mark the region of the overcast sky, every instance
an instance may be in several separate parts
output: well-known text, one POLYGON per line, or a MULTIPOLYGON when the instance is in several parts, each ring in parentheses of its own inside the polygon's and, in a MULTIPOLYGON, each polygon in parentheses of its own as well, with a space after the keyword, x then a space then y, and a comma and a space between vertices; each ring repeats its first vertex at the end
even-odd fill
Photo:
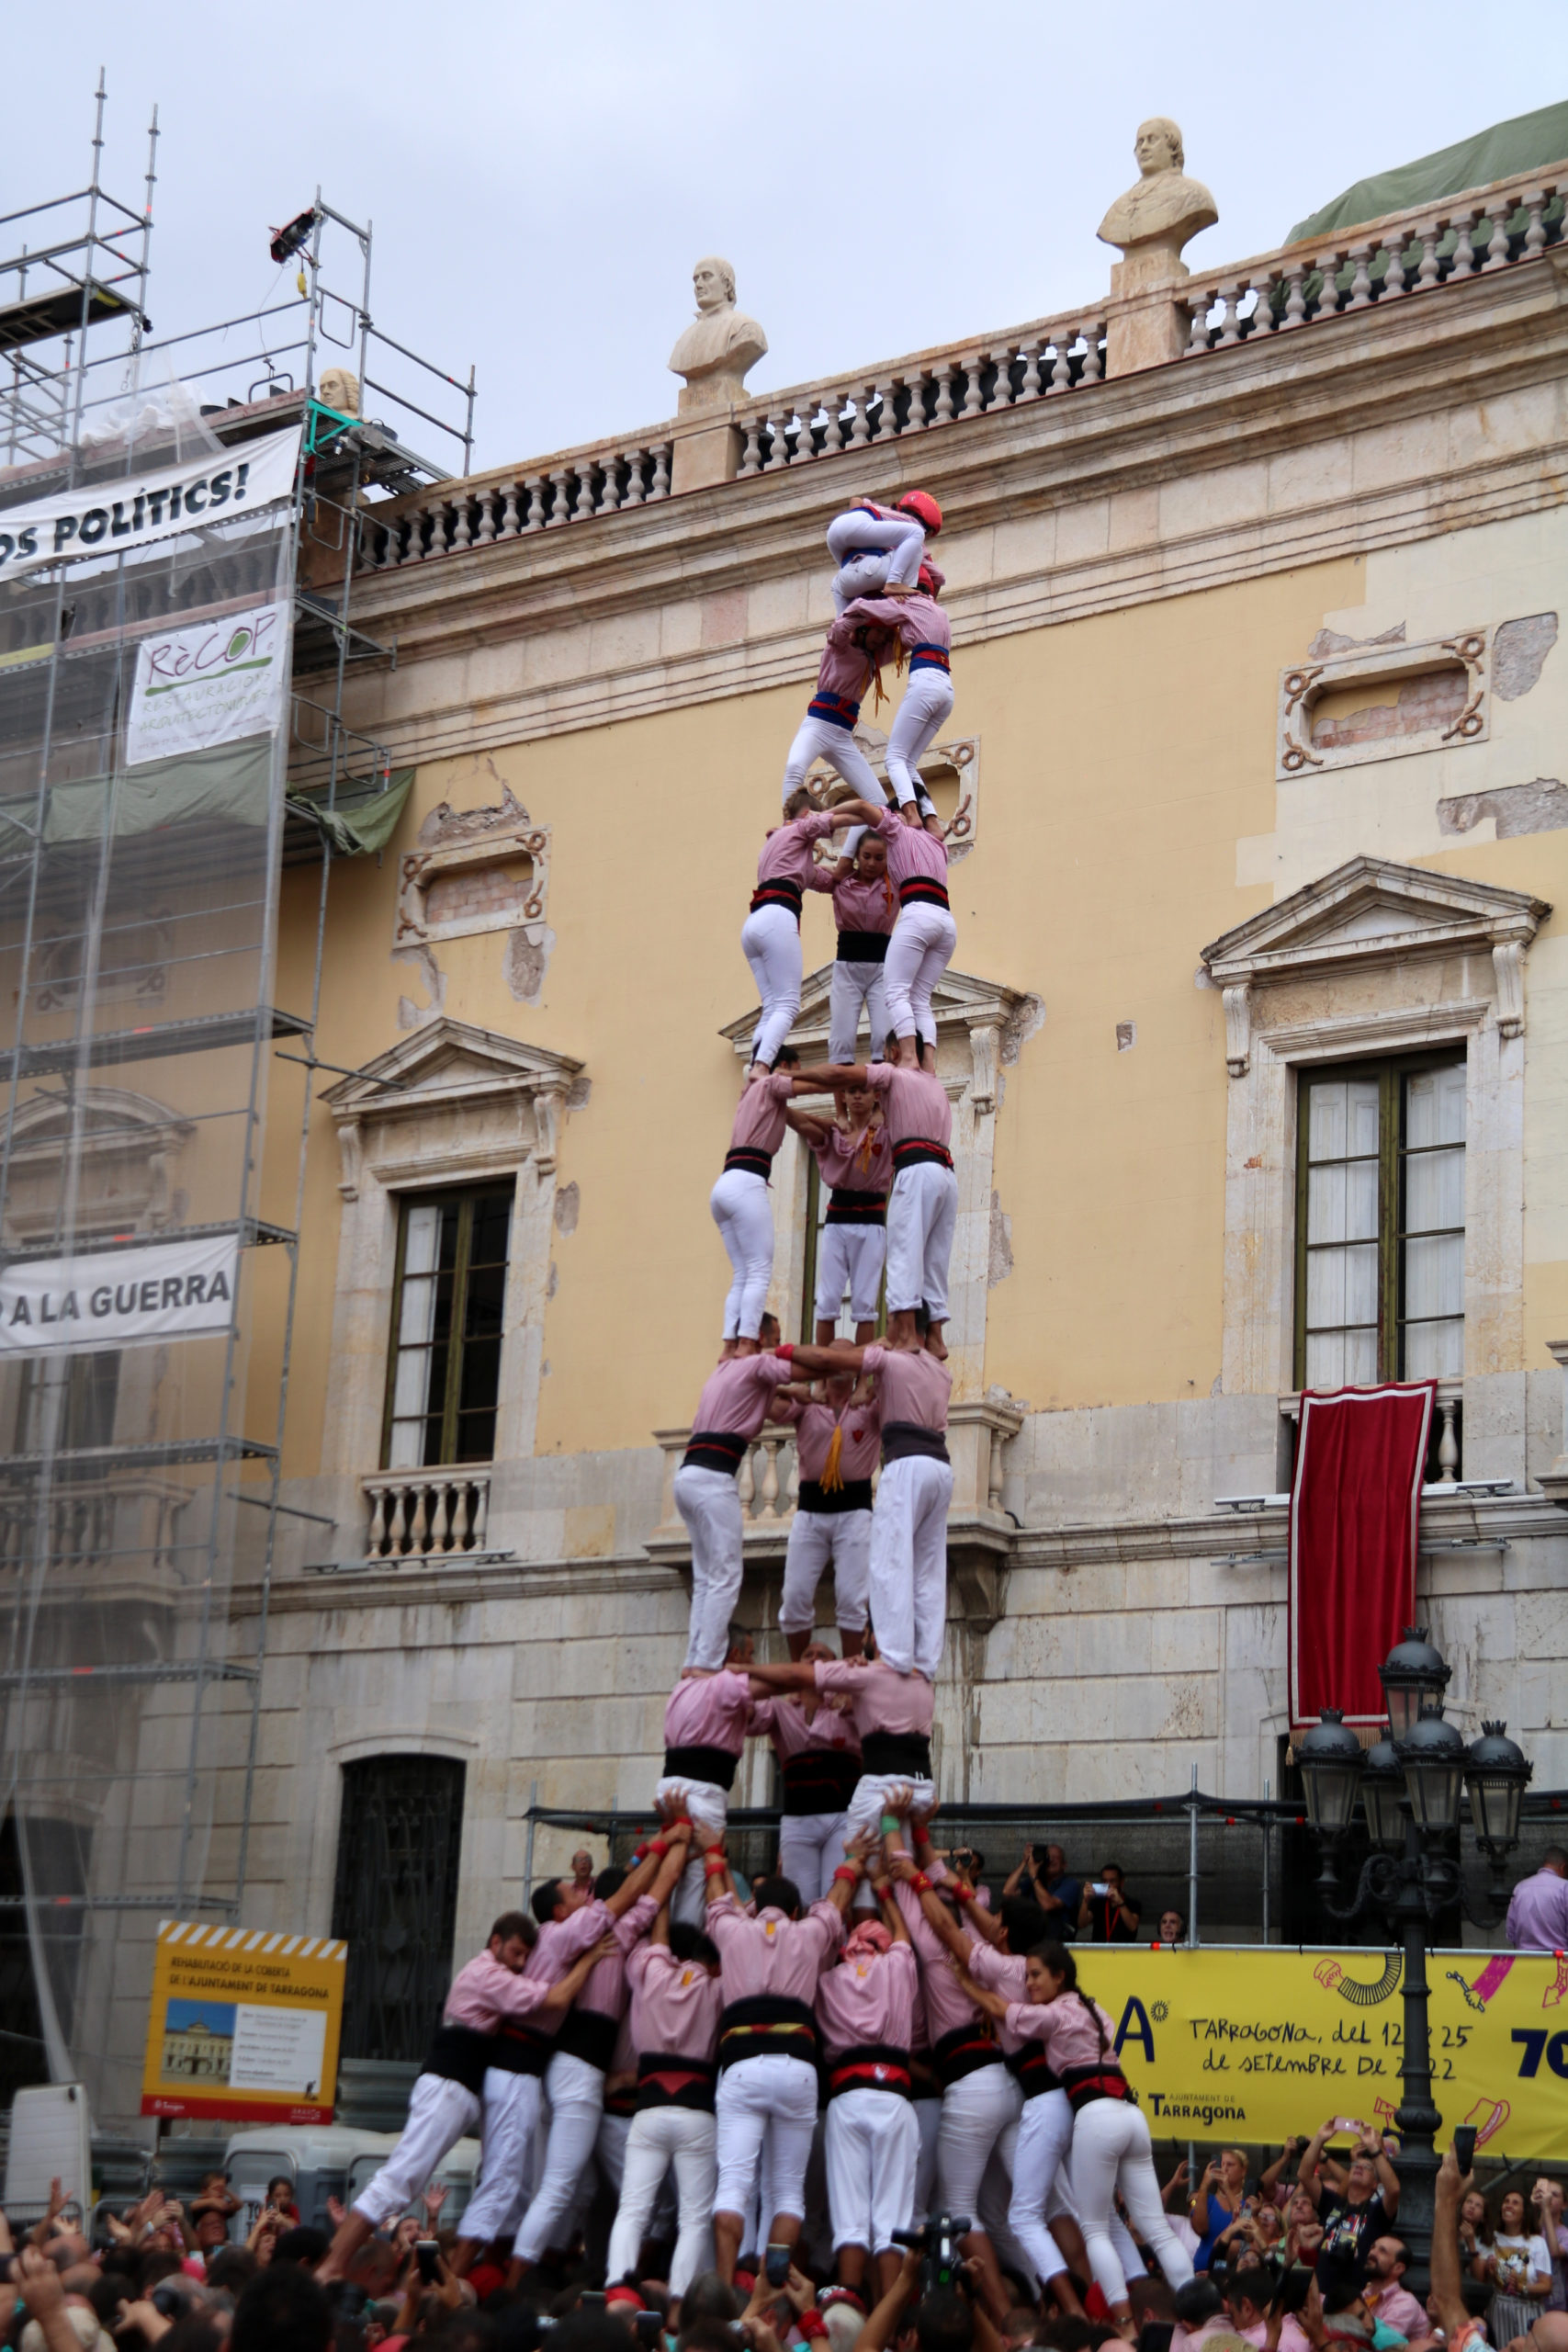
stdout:
POLYGON ((1221 220, 1188 250, 1199 266, 1257 254, 1350 182, 1568 95, 1568 8, 1536 11, 1527 37, 1458 0, 1320 0, 1309 13, 1216 0, 1156 6, 1144 0, 985 0, 768 7, 694 0, 386 0, 344 13, 288 0, 242 10, 77 2, 67 14, 12 0, 7 24, 4 209, 64 190, 85 176, 96 64, 109 74, 106 181, 139 203, 147 116, 157 100, 163 131, 150 308, 159 334, 243 311, 290 282, 267 259, 267 232, 322 191, 332 204, 375 227, 374 313, 380 326, 462 375, 478 366, 478 465, 507 463, 658 421, 673 412, 668 352, 692 311, 690 266, 700 254, 727 254, 772 347, 750 379, 761 391, 1089 302, 1106 290, 1110 254, 1093 237, 1107 203, 1133 181, 1132 134, 1144 115, 1168 112, 1184 128, 1188 170, 1214 192, 1221 220))

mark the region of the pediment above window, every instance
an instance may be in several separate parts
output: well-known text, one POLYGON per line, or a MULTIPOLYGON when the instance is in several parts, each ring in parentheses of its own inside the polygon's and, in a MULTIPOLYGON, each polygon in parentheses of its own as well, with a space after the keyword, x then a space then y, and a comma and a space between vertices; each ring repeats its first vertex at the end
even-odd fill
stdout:
POLYGON ((334 1085, 323 1096, 338 1125, 344 1197, 355 1197, 362 1149, 371 1148, 389 1168, 412 1156, 431 1176, 477 1173, 492 1160, 531 1156, 539 1176, 554 1173, 558 1115, 583 1074, 581 1061, 445 1016, 423 1027, 334 1085))
POLYGON ((1521 1035, 1524 1021, 1523 956, 1551 906, 1525 893, 1359 855, 1220 937, 1201 950, 1202 963, 1224 994, 1228 1066, 1233 1076, 1246 1075, 1259 988, 1362 971, 1380 966, 1477 956, 1491 958, 1497 1026, 1504 1037, 1521 1035))
MULTIPOLYGON (((943 1044, 954 1044, 966 1032, 970 1050, 974 1107, 982 1113, 995 1108, 998 1069, 1016 1062, 1022 1043, 1043 1024, 1044 1008, 1040 997, 950 968, 933 991, 932 1007, 938 1027, 939 1059, 945 1065, 950 1057, 940 1053, 943 1044)), ((801 1010, 788 1040, 805 1061, 825 1058, 829 1027, 829 993, 832 967, 829 963, 803 978, 801 1010)), ((754 1005, 724 1025, 720 1032, 741 1059, 747 1057, 758 1014, 754 1005)))

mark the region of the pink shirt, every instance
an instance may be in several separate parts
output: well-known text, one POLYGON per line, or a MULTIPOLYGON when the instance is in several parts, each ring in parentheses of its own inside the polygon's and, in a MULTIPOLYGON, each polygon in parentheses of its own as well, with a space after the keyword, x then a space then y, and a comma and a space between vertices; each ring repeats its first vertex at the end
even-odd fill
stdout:
POLYGON ((842 1660, 818 1661, 814 1668, 817 1690, 844 1695, 850 1701, 852 1718, 863 1742, 868 1733, 931 1735, 934 1708, 934 1690, 920 1674, 901 1675, 881 1659, 855 1665, 842 1660))
POLYGON ((789 1362, 769 1352, 733 1359, 717 1365, 702 1390, 693 1425, 694 1430, 740 1435, 750 1440, 758 1434, 768 1414, 773 1390, 788 1382, 792 1376, 789 1362))
MULTIPOLYGON (((968 1972, 979 1984, 1013 2003, 1022 2003, 1025 1991, 1025 1961, 1021 1957, 1002 1953, 978 1937, 972 1934, 968 1972)), ((998 2041, 1008 2055, 1023 2046, 1025 2037, 1019 2036, 1005 2022, 998 2027, 998 2041)))
POLYGON ((865 1370, 876 1373, 883 1429, 898 1422, 912 1423, 936 1431, 947 1429, 952 1381, 947 1365, 926 1350, 891 1350, 877 1344, 865 1349, 862 1361, 865 1370))
POLYGON ((917 1966, 911 1946, 898 1941, 882 1954, 859 1952, 823 1973, 817 1990, 816 2007, 827 2057, 831 2063, 846 2049, 878 2041, 907 2052, 912 2046, 913 2009, 918 1983, 917 1966))
POLYGON ((622 2018, 626 2003, 626 1961, 651 1928, 658 1908, 650 1894, 638 1897, 613 1925, 617 1949, 591 1970, 574 2007, 601 2015, 622 2018))
POLYGON ((819 1482, 836 1426, 843 1430, 839 1465, 840 1477, 846 1483, 870 1479, 880 1452, 881 1396, 857 1404, 847 1404, 840 1414, 825 1402, 813 1401, 802 1408, 797 1424, 797 1449, 800 1478, 819 1482))
POLYGON ((833 819, 828 812, 806 812, 773 831, 765 842, 758 865, 758 883, 785 878, 807 888, 830 893, 835 887, 830 868, 817 864, 812 854, 812 843, 832 835, 833 819))
POLYGON ((1506 1917, 1504 1940, 1508 1948, 1552 1951, 1568 1951, 1568 1881, 1544 1866, 1516 1885, 1506 1917))
POLYGON ((770 1905, 752 1919, 741 1910, 733 1894, 728 1892, 707 1905, 706 1931, 718 1948, 722 1963, 722 1994, 726 2005, 765 1993, 788 1997, 809 2005, 815 1997, 818 1978, 842 1941, 842 1917, 835 1905, 820 1900, 799 1920, 790 1921, 783 1912, 770 1905))
POLYGON ((542 1982, 513 1973, 486 1949, 461 1969, 451 1984, 444 2012, 446 2022, 481 2032, 492 2032, 502 2018, 528 2017, 539 2009, 556 1979, 542 1982))
POLYGON ((886 874, 872 882, 860 881, 852 874, 834 886, 833 899, 836 926, 841 932, 889 934, 897 919, 898 903, 896 890, 886 874))
POLYGON ((630 2034, 638 2053, 665 2053, 712 2063, 716 2052, 719 2020, 725 1999, 722 1984, 694 1962, 679 1962, 666 1944, 640 1943, 626 1963, 631 1993, 630 2034))
POLYGON ((931 595, 919 590, 908 598, 865 597, 852 600, 828 630, 829 641, 850 642, 855 628, 869 624, 889 630, 901 639, 907 650, 921 644, 932 644, 951 650, 950 620, 943 607, 931 595))
POLYGON ((793 1098, 794 1080, 786 1071, 755 1079, 746 1089, 741 1097, 733 1122, 730 1148, 747 1148, 765 1152, 771 1157, 777 1152, 785 1134, 785 1107, 793 1098))
POLYGON ((678 1682, 668 1700, 664 1716, 664 1743, 667 1748, 705 1747, 722 1749, 738 1757, 742 1753, 753 1710, 748 1674, 727 1669, 710 1676, 694 1676, 678 1682))
POLYGON ((934 1073, 874 1062, 868 1069, 868 1084, 881 1097, 885 1121, 892 1144, 912 1139, 928 1140, 950 1148, 952 1133, 952 1107, 942 1080, 934 1073))
POLYGON ((852 1137, 835 1126, 826 1143, 811 1146, 823 1182, 830 1187, 866 1192, 887 1191, 892 1182, 892 1142, 886 1123, 878 1123, 852 1137))
POLYGON ((545 1923, 524 1970, 525 1976, 550 1986, 566 1975, 578 1958, 610 1931, 615 1934, 619 1952, 595 1965, 578 1997, 577 2006, 618 2017, 625 1991, 624 1958, 651 1924, 655 1912, 650 1895, 637 1899, 619 1918, 613 1916, 604 1901, 594 1898, 570 1913, 564 1920, 545 1923))
POLYGON ((829 1748, 859 1753, 860 1740, 852 1718, 833 1705, 819 1702, 808 1722, 799 1693, 761 1701, 754 1705, 750 1728, 754 1735, 767 1735, 781 1763, 812 1748, 829 1748))
POLYGON ((948 858, 944 841, 919 826, 908 826, 895 810, 879 811, 874 829, 887 843, 887 871, 897 890, 899 885, 919 876, 934 880, 945 888, 948 876, 948 858))
POLYGON ((1423 2306, 1412 2292, 1397 2283, 1377 2290, 1369 2280, 1363 2288, 1363 2295, 1376 2320, 1411 2340, 1427 2332, 1427 2321, 1423 2306))
POLYGON ((868 628, 869 644, 863 646, 854 644, 850 635, 837 637, 829 630, 819 662, 817 694, 836 695, 858 704, 870 685, 879 662, 890 653, 893 640, 862 622, 868 628))
POLYGON ((927 1921, 918 1891, 901 1881, 894 1881, 894 1893, 919 1964, 920 1986, 928 2030, 933 2045, 953 2031, 973 2025, 981 2013, 960 1985, 951 1965, 947 1950, 927 1921))
POLYGON ((1115 2025, 1106 2010, 1096 2002, 1087 2007, 1076 1994, 1067 1994, 1046 2005, 1010 2002, 1006 2021, 1009 2030, 1023 2041, 1038 2039, 1043 2043, 1050 2066, 1058 2074, 1066 2069, 1103 2064, 1108 2072, 1121 2072, 1121 2063, 1115 2049, 1115 2025), (1102 2051, 1094 2027, 1097 2017, 1104 2030, 1104 2046, 1102 2051))

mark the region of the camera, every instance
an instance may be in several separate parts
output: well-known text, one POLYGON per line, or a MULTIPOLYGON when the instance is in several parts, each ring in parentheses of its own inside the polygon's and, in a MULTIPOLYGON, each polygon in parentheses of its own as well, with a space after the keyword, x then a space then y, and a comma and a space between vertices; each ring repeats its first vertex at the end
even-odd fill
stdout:
POLYGON ((964 2258, 959 2241, 974 2227, 970 2218, 939 2213, 923 2228, 892 2233, 897 2244, 922 2249, 923 2256, 920 2270, 920 2290, 922 2295, 960 2285, 964 2258))

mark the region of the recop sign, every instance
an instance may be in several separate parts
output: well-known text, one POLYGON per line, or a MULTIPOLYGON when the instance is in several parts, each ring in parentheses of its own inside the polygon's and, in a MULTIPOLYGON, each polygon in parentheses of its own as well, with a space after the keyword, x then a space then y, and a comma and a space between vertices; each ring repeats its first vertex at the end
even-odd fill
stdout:
POLYGON ((247 511, 264 508, 292 493, 300 437, 298 425, 199 460, 140 476, 128 476, 85 485, 29 504, 0 509, 0 582, 41 564, 121 552, 247 511))

